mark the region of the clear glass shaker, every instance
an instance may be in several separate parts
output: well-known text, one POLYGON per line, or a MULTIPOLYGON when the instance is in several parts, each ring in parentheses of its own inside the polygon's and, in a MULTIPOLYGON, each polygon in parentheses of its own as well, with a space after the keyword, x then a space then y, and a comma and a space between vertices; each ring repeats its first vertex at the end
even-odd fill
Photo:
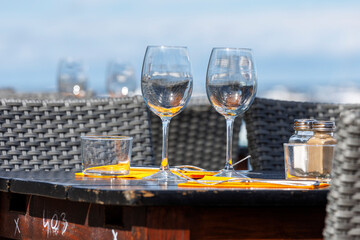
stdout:
POLYGON ((317 120, 311 119, 295 119, 294 122, 294 128, 295 132, 291 137, 290 136, 289 143, 307 143, 309 139, 313 136, 314 132, 313 133, 312 127, 313 123, 317 120))
POLYGON ((309 139, 308 144, 309 157, 308 172, 309 176, 316 178, 320 178, 326 181, 330 181, 332 168, 332 163, 334 156, 335 146, 337 142, 334 136, 335 126, 335 122, 331 121, 317 121, 313 123, 313 127, 314 135, 309 139))
POLYGON ((289 165, 287 168, 289 173, 289 177, 294 178, 304 175, 308 170, 308 152, 307 143, 309 139, 313 136, 312 125, 316 120, 310 119, 294 119, 294 127, 295 133, 290 137, 289 142, 291 144, 290 149, 290 154, 289 165))

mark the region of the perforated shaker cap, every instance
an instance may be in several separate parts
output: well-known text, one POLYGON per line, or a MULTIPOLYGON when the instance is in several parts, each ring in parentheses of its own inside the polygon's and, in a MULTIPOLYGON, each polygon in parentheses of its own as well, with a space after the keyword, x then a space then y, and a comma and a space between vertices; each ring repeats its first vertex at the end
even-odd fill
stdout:
POLYGON ((295 119, 294 122, 294 130, 304 130, 302 131, 311 130, 312 128, 312 124, 317 120, 311 119, 295 119))
POLYGON ((336 128, 335 123, 334 121, 315 121, 312 126, 313 130, 318 131, 335 131, 336 128))

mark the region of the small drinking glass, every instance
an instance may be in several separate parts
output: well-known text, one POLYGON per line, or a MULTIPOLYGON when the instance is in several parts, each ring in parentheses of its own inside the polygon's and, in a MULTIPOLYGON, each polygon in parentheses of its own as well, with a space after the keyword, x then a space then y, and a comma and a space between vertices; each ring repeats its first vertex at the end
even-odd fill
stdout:
POLYGON ((143 179, 148 180, 155 180, 169 182, 179 182, 187 180, 171 173, 168 158, 168 136, 170 120, 184 109, 188 102, 192 92, 193 80, 187 47, 148 46, 145 55, 143 63, 141 81, 141 85, 143 97, 147 105, 153 113, 160 117, 162 121, 163 131, 162 161, 161 162, 160 171, 143 179))
POLYGON ((206 89, 208 98, 215 110, 224 116, 226 120, 227 138, 226 163, 224 169, 214 176, 229 177, 246 177, 246 176, 234 170, 232 156, 232 145, 233 123, 237 116, 244 113, 250 106, 255 98, 257 87, 257 79, 254 61, 251 49, 239 48, 214 48, 211 53, 207 70, 206 85, 206 89))
POLYGON ((110 97, 122 97, 131 96, 134 94, 137 87, 136 81, 135 72, 134 68, 129 64, 123 63, 119 61, 111 61, 108 65, 106 81, 107 92, 109 93, 110 97))
POLYGON ((84 64, 81 60, 76 60, 71 58, 61 59, 59 63, 57 79, 58 83, 58 90, 62 95, 69 96, 84 97, 86 93, 87 89, 87 77, 84 64))
POLYGON ((132 144, 133 138, 125 136, 82 136, 81 139, 81 150, 83 169, 83 173, 87 175, 126 175, 130 172, 130 167, 132 148, 132 144))

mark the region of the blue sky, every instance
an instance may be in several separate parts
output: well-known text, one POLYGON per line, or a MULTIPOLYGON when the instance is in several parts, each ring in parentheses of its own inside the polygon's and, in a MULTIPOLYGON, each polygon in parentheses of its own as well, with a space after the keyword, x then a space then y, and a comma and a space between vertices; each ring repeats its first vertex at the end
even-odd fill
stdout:
POLYGON ((260 92, 270 86, 281 84, 305 88, 314 84, 350 84, 360 80, 360 1, 311 1, 307 0, 295 1, 282 1, 254 0, 250 1, 232 0, 194 0, 171 1, 159 0, 117 1, 113 0, 11 1, 2 0, 0 12, 0 87, 12 87, 19 91, 56 91, 56 74, 58 59, 69 56, 82 59, 88 65, 89 87, 99 92, 105 92, 105 73, 107 64, 112 58, 133 64, 136 71, 139 84, 143 57, 147 45, 177 45, 188 46, 193 69, 195 93, 205 94, 204 87, 207 63, 212 47, 248 47, 253 49, 257 67, 260 92))

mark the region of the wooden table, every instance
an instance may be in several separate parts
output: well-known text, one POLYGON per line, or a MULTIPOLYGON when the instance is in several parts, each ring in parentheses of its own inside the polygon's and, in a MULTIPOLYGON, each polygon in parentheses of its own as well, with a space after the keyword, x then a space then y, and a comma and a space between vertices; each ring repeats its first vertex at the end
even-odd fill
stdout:
MULTIPOLYGON (((149 239, 303 239, 322 239, 322 230, 324 226, 325 211, 327 190, 258 190, 202 188, 179 188, 175 185, 158 185, 154 182, 137 180, 103 179, 89 178, 81 180, 75 179, 74 173, 66 172, 0 172, 0 239, 149 239)), ((283 178, 283 173, 262 173, 263 178, 283 178)), ((249 175, 253 177, 260 175, 249 175)))

